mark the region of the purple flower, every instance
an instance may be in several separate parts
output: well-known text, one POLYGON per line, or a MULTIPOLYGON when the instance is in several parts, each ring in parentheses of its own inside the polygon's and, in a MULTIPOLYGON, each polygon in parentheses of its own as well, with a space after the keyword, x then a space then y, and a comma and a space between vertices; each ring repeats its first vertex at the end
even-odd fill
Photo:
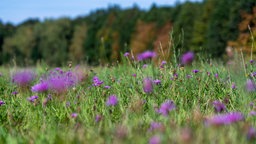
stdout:
POLYGON ((215 78, 218 78, 219 76, 217 72, 215 75, 215 78))
POLYGON ((143 83, 143 89, 145 93, 148 93, 146 94, 152 93, 153 89, 153 83, 151 79, 149 78, 144 78, 143 83))
POLYGON ((146 51, 142 53, 138 55, 137 54, 137 59, 140 61, 148 59, 150 59, 156 56, 156 53, 152 51, 146 51))
POLYGON ((212 103, 214 107, 216 113, 217 112, 222 112, 226 110, 226 106, 224 104, 217 100, 214 100, 216 101, 212 101, 214 102, 212 103))
POLYGON ((4 105, 6 103, 4 101, 0 100, 0 106, 4 105))
POLYGON ((169 112, 175 109, 176 108, 174 102, 171 100, 167 100, 166 102, 162 103, 159 109, 158 108, 158 113, 162 114, 164 116, 168 116, 169 112))
POLYGON ((193 77, 191 75, 187 75, 186 78, 189 79, 193 77))
POLYGON ((129 52, 125 52, 124 55, 124 57, 127 57, 131 54, 129 52))
POLYGON ((65 92, 67 90, 68 86, 67 86, 65 78, 60 76, 61 77, 51 77, 50 80, 49 78, 47 82, 48 82, 49 89, 56 93, 60 94, 61 93, 65 92))
POLYGON ((110 89, 112 87, 108 86, 104 86, 105 89, 110 89))
POLYGON ((231 87, 232 89, 236 89, 236 87, 235 83, 232 83, 231 87))
POLYGON ((252 140, 256 139, 256 130, 252 127, 250 127, 247 132, 247 138, 248 140, 252 140))
POLYGON ((161 80, 157 79, 153 81, 156 85, 160 85, 161 84, 161 80))
POLYGON ((149 144, 160 144, 161 142, 161 140, 159 136, 157 135, 155 135, 151 137, 149 141, 149 144))
POLYGON ((75 118, 79 115, 76 113, 72 113, 71 116, 73 118, 75 118))
POLYGON ((143 69, 144 67, 144 69, 148 67, 147 63, 146 65, 145 63, 142 67, 143 69))
POLYGON ((19 71, 15 73, 12 77, 12 82, 19 86, 23 87, 27 86, 34 80, 36 76, 34 72, 30 70, 22 70, 24 71, 19 71))
POLYGON ((95 120, 95 122, 100 122, 102 120, 102 116, 100 115, 96 115, 95 120))
POLYGON ((97 76, 94 76, 93 79, 93 86, 101 86, 99 85, 103 84, 103 80, 102 82, 97 76))
POLYGON ((118 99, 117 99, 116 95, 112 95, 108 97, 106 104, 108 106, 114 106, 118 103, 118 99))
POLYGON ((133 78, 134 77, 138 76, 136 74, 132 74, 133 78))
POLYGON ((36 99, 38 99, 38 96, 36 95, 29 97, 26 99, 31 102, 35 102, 36 99))
POLYGON ((198 73, 199 71, 200 70, 195 69, 191 71, 194 73, 198 73))
POLYGON ((183 54, 181 58, 181 63, 185 65, 191 64, 193 62, 194 58, 194 53, 192 52, 188 52, 184 54, 183 54))
POLYGON ((157 122, 151 122, 149 130, 150 131, 158 130, 164 127, 163 126, 161 123, 157 122))
POLYGON ((251 73, 251 77, 255 77, 256 76, 256 72, 252 72, 254 73, 251 73))
POLYGON ((253 64, 254 62, 254 60, 250 60, 250 64, 253 64))
POLYGON ((48 75, 46 75, 41 78, 41 82, 33 86, 31 89, 34 92, 43 92, 49 90, 59 94, 62 93, 66 92, 68 89, 69 88, 74 86, 83 79, 82 78, 79 68, 76 68, 77 72, 67 71, 66 72, 62 70, 59 68, 55 68, 55 70, 50 71, 48 75))
POLYGON ((253 80, 249 79, 248 79, 246 83, 246 89, 248 92, 252 92, 256 90, 256 86, 253 80))
POLYGON ((13 95, 17 95, 19 93, 17 91, 13 91, 12 94, 13 95))
POLYGON ((164 66, 168 63, 166 61, 162 61, 160 65, 160 68, 164 68, 164 66))
POLYGON ((215 126, 222 125, 227 125, 240 121, 244 120, 244 117, 242 113, 238 112, 229 112, 231 113, 221 114, 215 115, 206 119, 205 124, 208 125, 217 125, 215 126))
POLYGON ((256 111, 250 111, 249 114, 249 116, 256 116, 256 111))
POLYGON ((44 81, 43 81, 39 83, 33 86, 32 85, 31 91, 34 92, 44 92, 48 90, 48 83, 44 81))

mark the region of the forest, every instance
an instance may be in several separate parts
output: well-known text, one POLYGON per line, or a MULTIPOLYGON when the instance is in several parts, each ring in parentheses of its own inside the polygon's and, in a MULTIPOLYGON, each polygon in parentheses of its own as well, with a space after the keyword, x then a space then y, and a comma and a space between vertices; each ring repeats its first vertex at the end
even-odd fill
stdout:
POLYGON ((204 0, 201 2, 193 2, 177 3, 171 7, 159 7, 153 4, 149 10, 141 10, 136 4, 132 8, 122 9, 118 6, 111 6, 107 9, 99 9, 90 13, 90 14, 73 19, 66 17, 55 19, 47 19, 40 21, 37 19, 28 19, 18 25, 14 25, 10 23, 4 23, 0 21, 0 65, 6 65, 14 61, 17 65, 24 66, 28 66, 43 62, 51 66, 58 66, 67 64, 68 62, 77 63, 83 63, 94 66, 119 61, 121 61, 121 55, 128 51, 135 56, 144 51, 149 50, 155 51, 162 60, 168 60, 174 52, 181 53, 188 51, 192 51, 202 56, 217 59, 225 59, 226 55, 226 48, 231 46, 232 50, 242 51, 246 54, 256 53, 256 43, 254 39, 256 36, 256 0, 204 0))

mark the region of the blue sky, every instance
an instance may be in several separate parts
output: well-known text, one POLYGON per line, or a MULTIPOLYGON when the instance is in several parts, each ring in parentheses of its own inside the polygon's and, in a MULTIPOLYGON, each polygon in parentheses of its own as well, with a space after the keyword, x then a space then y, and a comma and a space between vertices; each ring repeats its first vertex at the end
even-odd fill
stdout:
POLYGON ((0 20, 5 23, 10 22, 14 24, 18 24, 23 21, 29 18, 38 18, 43 21, 46 18, 50 18, 69 17, 74 18, 78 16, 88 15, 90 12, 100 8, 106 8, 110 5, 118 4, 121 8, 125 8, 132 7, 135 3, 142 9, 148 9, 154 3, 159 6, 170 5, 170 6, 174 5, 177 1, 181 2, 188 1, 202 1, 200 0, 90 0, 92 1, 86 0, 1 0, 0 5, 0 20))

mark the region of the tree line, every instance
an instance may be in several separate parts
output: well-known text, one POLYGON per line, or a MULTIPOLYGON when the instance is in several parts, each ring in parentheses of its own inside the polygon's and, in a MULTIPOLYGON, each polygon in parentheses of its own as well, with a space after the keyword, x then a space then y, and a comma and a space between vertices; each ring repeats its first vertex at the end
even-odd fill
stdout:
POLYGON ((100 9, 93 12, 86 16, 77 17, 76 19, 65 18, 53 19, 47 19, 43 21, 36 19, 29 19, 16 26, 9 23, 5 24, 0 21, 0 65, 7 64, 14 60, 20 65, 33 65, 42 60, 49 65, 61 65, 65 64, 69 61, 76 63, 84 62, 90 65, 113 62, 121 60, 121 54, 128 51, 136 55, 146 50, 155 50, 162 59, 168 60, 174 51, 182 53, 190 50, 203 55, 214 58, 221 58, 225 52, 226 47, 230 46, 236 49, 239 48, 246 52, 249 52, 254 42, 253 39, 256 35, 256 4, 255 0, 242 0, 238 1, 224 0, 205 0, 201 2, 193 2, 177 3, 171 7, 157 7, 154 3, 148 11, 142 10, 137 6, 127 9, 122 9, 118 6, 112 6, 107 9, 100 9))

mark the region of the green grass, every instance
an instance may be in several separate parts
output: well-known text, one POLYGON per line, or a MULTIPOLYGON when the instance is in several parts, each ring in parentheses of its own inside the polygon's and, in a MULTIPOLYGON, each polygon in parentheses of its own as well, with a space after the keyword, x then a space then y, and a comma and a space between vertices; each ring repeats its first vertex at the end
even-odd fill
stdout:
MULTIPOLYGON (((162 143, 226 143, 238 144, 254 142, 247 139, 247 131, 250 126, 255 127, 256 121, 256 117, 247 115, 254 108, 249 106, 250 102, 255 102, 255 92, 246 92, 245 85, 250 73, 255 71, 255 64, 251 65, 247 61, 246 74, 242 62, 238 60, 232 65, 228 66, 216 62, 208 63, 197 61, 190 66, 180 67, 170 62, 162 69, 157 65, 148 63, 148 68, 142 68, 142 63, 136 63, 125 61, 124 63, 109 67, 99 67, 91 71, 87 68, 83 69, 87 77, 80 83, 63 94, 45 93, 38 93, 39 99, 34 103, 30 103, 27 98, 36 94, 31 92, 29 87, 26 89, 22 89, 11 83, 10 73, 14 69, 0 69, 3 75, 0 78, 0 99, 6 103, 0 107, 0 143, 96 143, 149 143, 150 138, 155 135, 160 136, 162 143), (227 112, 238 111, 244 114, 246 120, 228 125, 218 126, 206 126, 204 122, 207 117, 216 114, 212 104, 214 100, 226 101, 227 112), (175 110, 171 111, 167 117, 161 115, 155 111, 165 100, 173 100, 176 106, 175 110), (161 80, 161 85, 154 85, 153 93, 147 95, 143 90, 143 79, 147 77, 161 80), (118 97, 118 104, 115 106, 106 106, 107 97, 114 94, 118 97), (99 87, 92 86, 92 79, 95 74, 105 83, 99 87), (153 131, 149 131, 151 122, 158 122, 163 124, 163 128, 153 131), (48 94, 52 95, 53 99, 44 106, 42 104, 48 94), (95 122, 96 115, 101 115, 103 119, 99 122, 95 122), (231 89, 232 83, 236 83, 237 89, 231 89), (73 112, 79 115, 75 118, 70 117, 73 112), (192 73, 192 69, 199 69, 198 73, 192 73), (177 78, 171 79, 174 73, 178 74, 177 78), (12 95, 12 91, 18 91, 18 95, 12 95), (112 87, 109 89, 105 89, 106 84, 112 87), (186 135, 184 133, 188 134, 188 139, 182 138, 186 135), (187 75, 193 76, 188 80, 187 75), (138 75, 134 78, 132 74, 138 75), (206 74, 210 71, 210 75, 206 74), (218 77, 214 76, 218 73, 218 77)), ((46 67, 37 66, 36 70, 38 74, 38 78, 31 86, 39 81, 39 77, 46 72, 46 67)))

